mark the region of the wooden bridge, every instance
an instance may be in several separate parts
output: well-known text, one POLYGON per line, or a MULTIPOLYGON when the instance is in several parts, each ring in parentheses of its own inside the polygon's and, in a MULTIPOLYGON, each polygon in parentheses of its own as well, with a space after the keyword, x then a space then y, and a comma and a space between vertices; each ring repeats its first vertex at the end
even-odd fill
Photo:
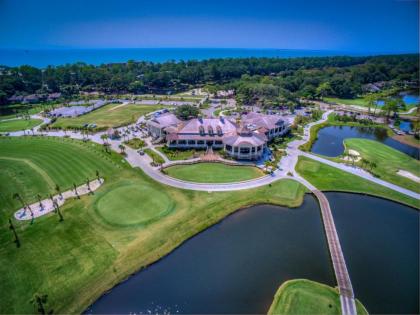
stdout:
POLYGON ((357 313, 354 297, 353 289, 341 247, 328 200, 322 192, 316 189, 311 190, 319 200, 324 226, 332 262, 338 287, 339 288, 341 307, 343 315, 356 315, 357 313))

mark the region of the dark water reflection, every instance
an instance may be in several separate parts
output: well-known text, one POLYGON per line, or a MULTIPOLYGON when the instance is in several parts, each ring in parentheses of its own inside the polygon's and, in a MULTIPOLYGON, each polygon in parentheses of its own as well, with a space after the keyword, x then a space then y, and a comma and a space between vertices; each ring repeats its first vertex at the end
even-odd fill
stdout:
POLYGON ((333 210, 333 214, 355 293, 371 314, 419 314, 419 212, 409 207, 378 198, 344 193, 326 193, 327 197, 333 210))
POLYGON ((420 158, 420 150, 414 147, 399 142, 387 136, 387 131, 383 128, 362 127, 340 126, 330 126, 321 129, 318 133, 318 138, 314 143, 311 152, 331 157, 335 157, 341 155, 344 151, 344 146, 343 141, 348 138, 364 138, 378 141, 406 154, 418 159, 420 158))
POLYGON ((140 313, 169 311, 175 313, 266 313, 279 286, 286 280, 297 278, 307 278, 331 285, 335 283, 317 203, 312 196, 306 196, 303 206, 295 209, 265 205, 257 206, 242 210, 230 216, 218 224, 197 235, 160 261, 116 287, 108 294, 99 299, 87 312, 92 313, 140 313))
MULTIPOLYGON (((166 313, 266 313, 278 286, 286 280, 297 278, 306 278, 336 286, 327 248, 318 205, 312 196, 306 196, 303 205, 296 209, 263 205, 241 210, 188 241, 166 257, 118 286, 94 303, 87 313, 166 313)), ((344 193, 327 193, 356 295, 364 304, 370 313, 406 313, 419 314, 419 212, 409 207, 374 197, 344 193)))

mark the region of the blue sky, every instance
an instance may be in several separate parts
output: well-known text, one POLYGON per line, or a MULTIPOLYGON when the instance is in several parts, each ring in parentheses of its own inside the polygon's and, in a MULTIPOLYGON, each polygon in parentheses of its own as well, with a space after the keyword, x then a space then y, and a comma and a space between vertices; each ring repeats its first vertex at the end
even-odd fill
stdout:
POLYGON ((0 0, 0 48, 21 48, 30 49, 53 48, 141 48, 146 47, 255 48, 306 49, 369 53, 399 52, 418 52, 419 41, 418 18, 419 0, 255 0, 175 0, 171 1, 155 0, 150 1, 136 0, 101 1, 97 0, 0 0))

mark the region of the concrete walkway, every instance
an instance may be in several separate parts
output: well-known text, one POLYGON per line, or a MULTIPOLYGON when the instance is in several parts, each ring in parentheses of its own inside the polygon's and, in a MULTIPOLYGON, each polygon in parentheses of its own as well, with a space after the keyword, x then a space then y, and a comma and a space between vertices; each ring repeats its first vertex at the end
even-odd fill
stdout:
POLYGON ((408 196, 416 199, 420 199, 420 194, 380 179, 375 177, 368 172, 360 168, 340 163, 334 162, 324 158, 305 152, 300 152, 299 155, 304 156, 322 163, 352 174, 363 178, 374 183, 388 188, 408 196))
POLYGON ((73 189, 64 192, 60 195, 58 194, 53 196, 52 199, 45 199, 40 202, 34 203, 26 207, 22 208, 15 212, 15 218, 18 220, 31 220, 38 217, 43 216, 55 210, 54 205, 52 200, 60 206, 64 204, 66 199, 73 198, 87 194, 92 192, 96 190, 103 184, 104 180, 102 179, 94 179, 96 180, 90 181, 89 186, 86 184, 81 185, 76 188, 77 194, 73 189))

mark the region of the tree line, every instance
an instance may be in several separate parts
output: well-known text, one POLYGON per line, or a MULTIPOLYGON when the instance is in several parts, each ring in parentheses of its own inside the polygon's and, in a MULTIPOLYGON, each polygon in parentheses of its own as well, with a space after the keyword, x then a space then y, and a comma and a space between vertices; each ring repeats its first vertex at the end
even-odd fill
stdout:
POLYGON ((59 66, 49 66, 43 69, 25 65, 18 67, 0 66, 0 104, 6 104, 8 98, 14 95, 41 94, 60 92, 65 97, 70 97, 82 91, 96 91, 106 93, 133 93, 137 94, 174 92, 184 90, 192 86, 202 85, 219 86, 223 88, 234 88, 242 98, 244 103, 258 99, 262 95, 267 102, 288 101, 297 96, 312 97, 318 95, 332 95, 340 97, 353 97, 360 93, 363 85, 372 82, 396 80, 400 82, 405 81, 418 81, 418 66, 419 56, 415 54, 399 55, 360 57, 337 56, 331 57, 276 58, 238 58, 212 59, 200 61, 171 61, 160 63, 129 61, 125 63, 115 63, 96 66, 83 63, 70 64, 59 66))

